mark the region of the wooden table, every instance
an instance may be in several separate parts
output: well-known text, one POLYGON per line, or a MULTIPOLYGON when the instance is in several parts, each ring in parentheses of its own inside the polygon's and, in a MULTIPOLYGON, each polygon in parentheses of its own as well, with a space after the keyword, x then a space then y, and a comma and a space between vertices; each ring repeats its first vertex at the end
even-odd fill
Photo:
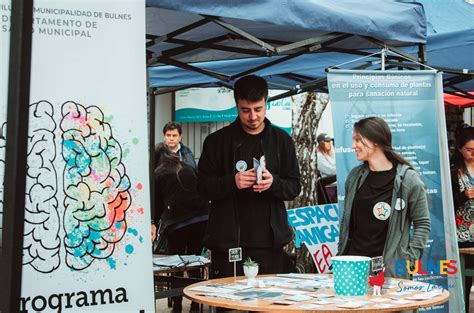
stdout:
POLYGON ((462 279, 463 293, 465 289, 465 277, 468 276, 474 277, 474 269, 470 268, 465 268, 465 256, 468 255, 474 255, 474 248, 461 248, 459 249, 461 268, 462 279))
MULTIPOLYGON (((234 283, 234 277, 229 278, 215 279, 187 286, 184 290, 185 296, 191 300, 202 304, 206 304, 212 307, 220 307, 239 310, 250 311, 296 312, 354 312, 390 312, 406 310, 417 310, 420 308, 433 306, 447 302, 449 298, 449 293, 446 289, 439 295, 429 299, 413 301, 411 304, 395 304, 395 306, 388 308, 381 308, 374 306, 378 303, 369 304, 361 308, 351 309, 337 307, 338 303, 321 305, 321 308, 306 310, 299 308, 302 304, 313 303, 318 300, 317 298, 289 305, 282 305, 274 304, 270 300, 256 299, 249 301, 245 301, 229 300, 220 298, 203 296, 203 292, 189 290, 194 287, 222 283, 229 284, 234 283)), ((346 302, 357 301, 369 301, 375 298, 391 298, 392 294, 389 295, 385 288, 384 293, 380 296, 375 296, 370 295, 358 297, 338 296, 328 299, 347 299, 346 302)), ((333 288, 322 288, 312 292, 308 292, 308 295, 314 295, 320 293, 335 295, 333 288)), ((273 277, 276 275, 261 275, 257 278, 273 277)), ((428 285, 427 283, 417 282, 417 286, 428 285)), ((398 286, 389 290, 392 292, 399 290, 398 286)), ((412 281, 397 279, 403 283, 407 283, 412 281)), ((422 291, 412 291, 412 294, 422 293, 422 291)), ((331 275, 323 275, 314 274, 314 276, 326 276, 331 277, 331 275)), ((237 277, 237 281, 245 279, 245 277, 237 277)), ((308 274, 304 274, 308 279, 308 274)))

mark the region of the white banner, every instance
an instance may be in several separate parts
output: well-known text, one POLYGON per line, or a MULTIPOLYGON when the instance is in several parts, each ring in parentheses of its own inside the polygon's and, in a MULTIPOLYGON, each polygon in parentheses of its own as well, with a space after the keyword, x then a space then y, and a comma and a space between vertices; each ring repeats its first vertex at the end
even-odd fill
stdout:
MULTIPOLYGON (((28 164, 26 195, 22 293, 21 310, 48 312, 154 312, 154 299, 150 229, 150 219, 145 57, 145 0, 104 0, 56 1, 36 0, 34 9, 28 164)), ((6 119, 6 87, 8 60, 4 47, 9 35, 11 8, 10 1, 0 0, 2 54, 1 58, 2 80, 0 121, 4 135, 8 127, 6 119)), ((0 172, 4 171, 5 140, 0 138, 0 172)))
POLYGON ((330 272, 331 261, 331 257, 337 254, 337 244, 339 239, 338 210, 337 204, 325 204, 320 205, 304 207, 287 210, 289 225, 295 229, 295 247, 300 248, 301 244, 305 244, 312 257, 317 269, 319 273, 326 273, 330 272))
MULTIPOLYGON (((237 116, 237 110, 233 94, 233 90, 223 87, 219 88, 190 88, 185 90, 177 91, 175 98, 175 107, 176 121, 181 122, 231 122, 235 120, 237 116)), ((289 97, 267 103, 267 108, 266 117, 275 125, 283 129, 290 134, 291 132, 292 113, 291 108, 293 99, 289 97)), ((280 94, 284 91, 278 90, 269 90, 269 97, 280 94)))

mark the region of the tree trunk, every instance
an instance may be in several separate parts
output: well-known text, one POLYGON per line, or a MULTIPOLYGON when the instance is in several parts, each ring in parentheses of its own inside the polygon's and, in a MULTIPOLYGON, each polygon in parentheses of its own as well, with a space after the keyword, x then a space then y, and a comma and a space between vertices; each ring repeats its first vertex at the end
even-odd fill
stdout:
MULTIPOLYGON (((317 167, 317 159, 316 152, 317 144, 316 140, 317 134, 317 130, 321 116, 328 103, 329 99, 328 94, 309 92, 293 96, 293 128, 292 137, 295 143, 296 152, 300 168, 302 191, 299 196, 292 201, 288 203, 288 208, 296 208, 318 204, 316 191, 317 167)), ((305 246, 295 250, 294 240, 286 247, 288 251, 296 254, 297 267, 305 272, 315 272, 316 269, 311 256, 305 246)))

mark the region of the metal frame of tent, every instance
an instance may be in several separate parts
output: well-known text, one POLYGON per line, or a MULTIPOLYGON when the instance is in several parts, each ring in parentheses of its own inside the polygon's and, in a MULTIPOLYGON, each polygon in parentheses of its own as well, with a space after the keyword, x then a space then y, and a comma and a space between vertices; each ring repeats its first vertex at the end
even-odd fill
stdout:
MULTIPOLYGON (((338 32, 326 33, 323 39, 319 36, 309 36, 301 40, 292 41, 269 39, 238 27, 239 22, 231 19, 202 14, 198 14, 201 10, 185 2, 183 6, 171 4, 167 1, 154 2, 150 0, 150 7, 162 7, 173 10, 184 9, 189 13, 194 11, 194 19, 187 24, 165 34, 155 35, 148 34, 147 52, 148 66, 168 65, 202 74, 218 80, 211 85, 231 87, 230 82, 238 78, 291 60, 308 53, 315 54, 327 52, 332 52, 360 56, 370 55, 373 51, 368 51, 364 49, 343 48, 337 44, 344 41, 361 39, 380 49, 386 48, 400 56, 387 56, 385 61, 387 69, 393 68, 404 69, 419 69, 422 63, 445 73, 444 78, 445 92, 451 94, 472 99, 472 95, 460 87, 464 82, 473 80, 474 69, 453 68, 431 65, 427 59, 426 45, 417 43, 418 51, 411 50, 416 56, 390 46, 386 41, 379 40, 366 36, 338 32), (240 72, 229 75, 222 72, 208 70, 198 64, 194 65, 178 60, 181 55, 194 52, 199 49, 208 49, 235 53, 240 54, 242 58, 255 57, 269 57, 268 61, 255 67, 242 69, 240 72), (227 32, 209 38, 205 38, 201 41, 180 39, 181 35, 191 33, 197 29, 211 25, 219 27, 227 32), (174 47, 158 52, 153 52, 154 48, 165 43, 174 47), (244 40, 249 44, 244 47, 238 47, 230 41, 244 40)), ((272 75, 279 76, 291 80, 294 85, 278 85, 270 80, 269 84, 278 89, 286 89, 291 90, 280 97, 311 90, 327 92, 325 85, 325 80, 320 77, 289 72, 283 72, 272 75)), ((207 83, 185 83, 175 86, 170 86, 153 89, 154 94, 158 95, 192 87, 209 87, 207 83)), ((374 69, 374 61, 369 61, 354 68, 360 69, 374 69)), ((464 8, 463 12, 472 12, 468 9, 464 8)), ((230 8, 223 5, 224 10, 230 8)), ((278 99, 274 97, 269 100, 278 99)), ((468 28, 467 24, 463 29, 468 28)))
MULTIPOLYGON (((418 56, 414 56, 388 44, 384 41, 366 36, 362 36, 344 33, 329 33, 323 40, 319 37, 312 37, 293 42, 260 38, 245 31, 217 17, 205 15, 201 15, 202 19, 161 36, 147 34, 147 62, 149 67, 160 64, 174 66, 182 69, 196 72, 219 80, 216 84, 225 87, 231 88, 229 82, 244 76, 287 61, 308 53, 336 52, 358 56, 369 56, 373 53, 358 49, 346 49, 332 46, 332 45, 351 38, 360 38, 381 49, 387 49, 399 55, 391 55, 386 57, 388 68, 411 68, 412 64, 404 62, 408 60, 417 63, 426 63, 425 44, 418 44, 418 56), (182 62, 173 57, 203 48, 222 51, 239 53, 247 57, 262 57, 283 56, 276 60, 272 60, 256 67, 248 69, 232 75, 211 71, 182 62), (199 42, 175 38, 180 35, 198 28, 209 23, 213 23, 227 30, 227 34, 207 39, 199 42), (254 49, 242 48, 219 44, 228 39, 241 39, 253 44, 254 49), (150 49, 162 43, 172 43, 180 46, 155 53, 150 49)), ((284 97, 310 90, 317 90, 327 92, 325 78, 316 78, 290 73, 279 74, 301 83, 296 86, 285 86, 290 92, 284 94, 284 97)), ((191 84, 176 87, 152 88, 155 95, 163 94, 193 87, 205 86, 207 84, 191 84)), ((359 69, 374 66, 373 62, 369 61, 364 65, 358 67, 359 69)), ((269 99, 274 100, 280 97, 269 99)))

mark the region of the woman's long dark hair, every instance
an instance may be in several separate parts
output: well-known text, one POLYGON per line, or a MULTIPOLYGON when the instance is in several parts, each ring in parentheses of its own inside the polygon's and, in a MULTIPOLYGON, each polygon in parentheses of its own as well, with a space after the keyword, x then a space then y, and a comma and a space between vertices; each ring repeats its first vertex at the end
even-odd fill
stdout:
POLYGON ((155 179, 160 176, 166 173, 173 172, 175 173, 178 181, 182 186, 179 176, 179 171, 183 168, 184 164, 180 160, 178 155, 170 150, 166 144, 160 142, 155 148, 155 168, 154 173, 155 179))
POLYGON ((464 158, 460 151, 468 141, 474 140, 474 129, 473 127, 469 127, 467 128, 463 128, 458 131, 456 135, 456 148, 453 155, 453 164, 458 167, 463 166, 464 166, 464 158))
POLYGON ((378 145, 383 151, 388 160, 395 164, 399 163, 408 165, 408 166, 412 167, 410 163, 403 157, 393 150, 392 145, 392 135, 390 129, 388 125, 382 118, 376 117, 369 117, 360 120, 354 124, 354 131, 362 137, 366 138, 373 143, 378 145))

